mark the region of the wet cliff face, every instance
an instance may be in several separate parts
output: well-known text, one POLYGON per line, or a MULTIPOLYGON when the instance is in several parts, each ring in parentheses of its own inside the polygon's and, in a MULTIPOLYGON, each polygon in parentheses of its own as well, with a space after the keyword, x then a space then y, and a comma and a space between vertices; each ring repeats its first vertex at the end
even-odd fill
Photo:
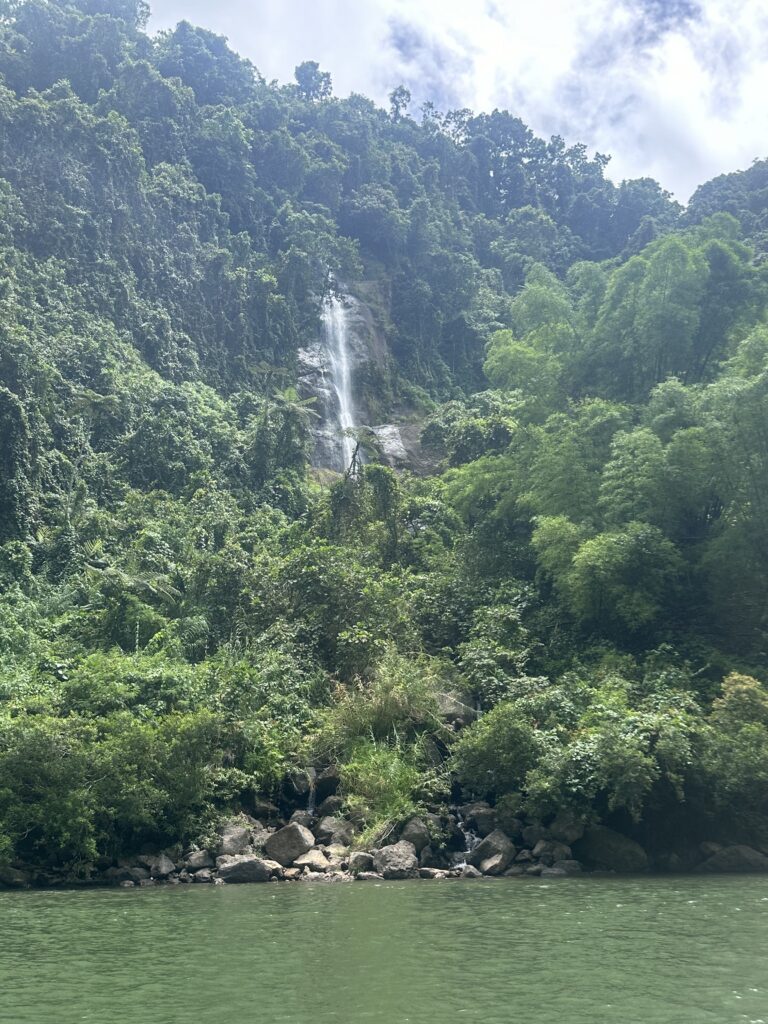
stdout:
POLYGON ((303 397, 314 397, 318 421, 313 430, 314 442, 312 466, 342 472, 348 468, 355 442, 344 434, 346 427, 368 430, 386 463, 396 468, 406 467, 411 461, 409 450, 416 441, 417 432, 412 429, 403 431, 397 423, 377 423, 378 417, 372 409, 359 382, 373 371, 385 371, 390 358, 383 325, 378 322, 370 305, 351 293, 348 288, 339 284, 339 294, 324 303, 319 330, 311 344, 299 350, 299 389, 303 397))

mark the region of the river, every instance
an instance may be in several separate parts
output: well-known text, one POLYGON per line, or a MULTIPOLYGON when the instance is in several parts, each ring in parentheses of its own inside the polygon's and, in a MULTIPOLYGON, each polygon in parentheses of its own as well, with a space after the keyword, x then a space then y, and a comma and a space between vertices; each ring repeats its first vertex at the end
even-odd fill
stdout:
POLYGON ((357 1024, 363 1022, 438 1024, 453 1022, 573 1024, 768 1024, 768 876, 683 877, 462 880, 336 884, 292 883, 218 887, 196 886, 134 890, 0 892, 0 1020, 5 1024, 222 1024, 357 1024))

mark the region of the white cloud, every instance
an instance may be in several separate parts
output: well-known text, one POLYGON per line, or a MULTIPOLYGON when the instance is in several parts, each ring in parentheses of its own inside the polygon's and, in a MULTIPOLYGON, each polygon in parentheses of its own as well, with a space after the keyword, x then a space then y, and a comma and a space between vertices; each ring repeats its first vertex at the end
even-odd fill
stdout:
POLYGON ((429 98, 441 109, 463 105, 478 111, 507 107, 543 136, 555 133, 613 156, 609 170, 614 179, 652 175, 683 200, 704 180, 768 154, 768 13, 763 0, 541 0, 269 0, 220 0, 216 6, 202 0, 154 0, 151 28, 168 27, 183 18, 228 36, 234 49, 251 59, 266 77, 289 81, 296 63, 313 58, 332 74, 337 95, 361 92, 384 104, 388 91, 402 82, 412 90, 416 107, 429 98))

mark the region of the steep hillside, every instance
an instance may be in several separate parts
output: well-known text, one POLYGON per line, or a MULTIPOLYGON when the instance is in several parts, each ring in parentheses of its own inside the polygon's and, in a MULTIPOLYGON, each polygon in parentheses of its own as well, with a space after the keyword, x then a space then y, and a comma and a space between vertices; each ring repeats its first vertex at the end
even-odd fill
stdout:
POLYGON ((147 845, 207 840, 223 811, 255 811, 266 796, 290 811, 291 772, 337 765, 344 810, 373 838, 423 807, 437 808, 461 794, 488 799, 522 820, 547 822, 561 812, 630 832, 668 859, 709 838, 768 844, 768 597, 768 346, 764 165, 702 185, 685 211, 649 178, 615 184, 605 177, 606 157, 537 137, 512 113, 410 111, 406 91, 395 89, 388 112, 361 96, 335 99, 329 74, 307 61, 289 86, 268 83, 218 37, 186 23, 150 39, 144 5, 130 0, 23 0, 4 9, 0 38, 0 863, 35 864, 47 878, 87 874, 147 845), (345 453, 327 324, 329 303, 346 309, 354 462, 345 453))

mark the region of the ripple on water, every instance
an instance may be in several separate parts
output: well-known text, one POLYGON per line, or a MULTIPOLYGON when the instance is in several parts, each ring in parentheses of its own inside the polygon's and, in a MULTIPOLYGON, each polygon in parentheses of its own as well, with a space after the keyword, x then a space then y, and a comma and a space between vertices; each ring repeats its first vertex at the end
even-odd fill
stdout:
POLYGON ((282 1024, 351 1024, 361 1022, 440 1024, 454 1019, 500 1024, 522 1017, 544 1024, 761 1024, 768 1005, 768 968, 764 954, 768 938, 768 879, 730 878, 567 879, 545 884, 523 879, 370 884, 195 887, 142 890, 0 893, 0 1021, 4 1024, 188 1024, 217 1024, 224 1019, 282 1024))

